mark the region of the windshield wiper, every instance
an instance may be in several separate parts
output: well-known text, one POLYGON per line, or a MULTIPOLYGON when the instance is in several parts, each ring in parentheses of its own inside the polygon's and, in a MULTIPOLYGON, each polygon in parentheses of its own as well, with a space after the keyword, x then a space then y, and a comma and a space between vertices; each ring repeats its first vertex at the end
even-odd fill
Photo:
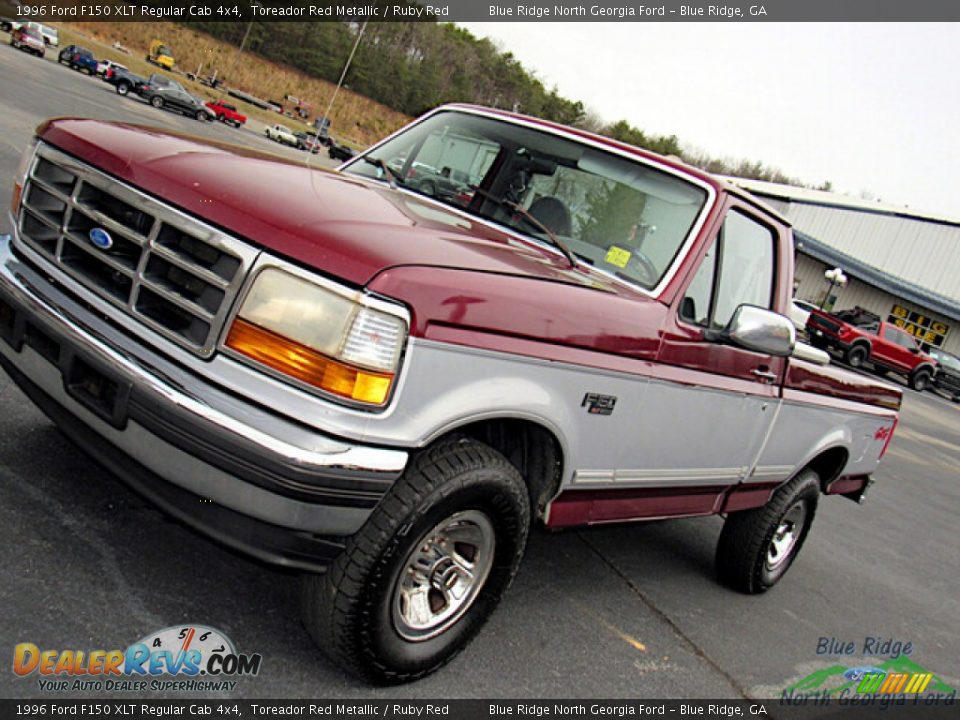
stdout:
POLYGON ((552 245, 559 249, 568 261, 571 268, 576 266, 576 257, 566 244, 549 228, 519 204, 506 198, 497 196, 478 187, 470 186, 473 191, 496 204, 511 210, 535 228, 545 234, 552 245))
POLYGON ((367 155, 363 155, 360 159, 380 169, 383 173, 389 177, 389 183, 392 189, 396 189, 397 183, 404 185, 406 181, 400 173, 386 163, 380 158, 367 155))

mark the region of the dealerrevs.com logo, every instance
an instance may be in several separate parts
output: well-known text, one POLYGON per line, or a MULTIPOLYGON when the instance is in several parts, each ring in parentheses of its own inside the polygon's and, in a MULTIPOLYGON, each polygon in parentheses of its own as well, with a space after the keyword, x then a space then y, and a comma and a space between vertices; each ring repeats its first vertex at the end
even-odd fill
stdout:
POLYGON ((240 654, 225 634, 213 628, 199 625, 169 627, 146 636, 122 650, 71 650, 43 649, 27 641, 14 647, 13 673, 24 678, 36 675, 40 690, 53 692, 68 691, 216 691, 231 691, 237 686, 237 677, 256 676, 259 672, 262 659, 261 654, 240 654))

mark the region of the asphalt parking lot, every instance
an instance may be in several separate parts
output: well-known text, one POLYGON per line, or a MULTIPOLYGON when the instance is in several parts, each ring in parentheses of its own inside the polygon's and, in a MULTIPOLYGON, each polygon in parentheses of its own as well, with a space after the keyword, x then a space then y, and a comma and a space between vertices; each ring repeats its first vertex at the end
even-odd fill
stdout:
MULTIPOLYGON (((518 580, 484 632, 447 668, 419 683, 386 690, 372 689, 343 674, 314 647, 299 623, 297 577, 233 554, 168 519, 100 468, 54 427, 0 372, 0 599, 0 656, 10 657, 16 643, 31 642, 43 648, 119 648, 159 628, 197 622, 224 630, 242 651, 262 654, 262 672, 237 686, 235 697, 394 698, 498 697, 769 698, 810 672, 837 664, 873 664, 874 658, 817 656, 821 637, 862 644, 868 636, 912 643, 912 660, 955 687, 960 687, 958 605, 957 515, 960 511, 960 407, 932 394, 907 392, 900 426, 864 507, 840 498, 825 498, 803 553, 785 579, 765 596, 744 597, 718 586, 713 579, 713 553, 722 520, 709 518, 557 533, 534 532, 518 580)), ((303 160, 306 154, 283 148, 249 131, 198 122, 117 96, 109 85, 2 45, 0 49, 0 191, 6 209, 16 164, 34 129, 45 117, 71 115, 145 123, 274 151, 303 160)), ((44 697, 35 679, 21 679, 1 670, 0 697, 44 697)), ((4 211, 0 233, 10 232, 10 221, 4 211)))

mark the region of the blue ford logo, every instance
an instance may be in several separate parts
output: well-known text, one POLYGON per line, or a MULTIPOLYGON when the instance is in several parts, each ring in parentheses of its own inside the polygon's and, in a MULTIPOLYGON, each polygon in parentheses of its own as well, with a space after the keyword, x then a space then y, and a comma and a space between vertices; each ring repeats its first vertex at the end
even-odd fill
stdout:
POLYGON ((110 234, 102 228, 97 227, 90 230, 88 236, 93 245, 100 249, 105 250, 112 248, 114 241, 110 234))

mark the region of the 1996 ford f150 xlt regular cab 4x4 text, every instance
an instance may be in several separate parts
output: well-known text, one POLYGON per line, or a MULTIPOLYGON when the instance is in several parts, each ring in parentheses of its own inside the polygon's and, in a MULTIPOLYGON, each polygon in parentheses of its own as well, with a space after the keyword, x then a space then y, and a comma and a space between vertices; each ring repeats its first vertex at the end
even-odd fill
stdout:
POLYGON ((716 556, 720 581, 744 592, 761 593, 781 578, 799 552, 822 494, 861 499, 893 433, 901 397, 895 388, 825 365, 825 353, 795 343, 794 325, 785 317, 793 281, 793 238, 786 222, 742 191, 678 162, 580 131, 498 111, 452 105, 432 112, 332 173, 244 150, 150 129, 79 119, 58 119, 41 126, 18 171, 13 207, 15 235, 0 242, 0 360, 16 384, 75 440, 135 489, 188 524, 257 557, 304 570, 304 620, 319 645, 346 667, 379 683, 415 679, 443 665, 478 631, 517 572, 531 523, 560 528, 602 523, 725 514, 716 556), (431 198, 404 184, 416 162, 471 180, 460 192, 431 198))

